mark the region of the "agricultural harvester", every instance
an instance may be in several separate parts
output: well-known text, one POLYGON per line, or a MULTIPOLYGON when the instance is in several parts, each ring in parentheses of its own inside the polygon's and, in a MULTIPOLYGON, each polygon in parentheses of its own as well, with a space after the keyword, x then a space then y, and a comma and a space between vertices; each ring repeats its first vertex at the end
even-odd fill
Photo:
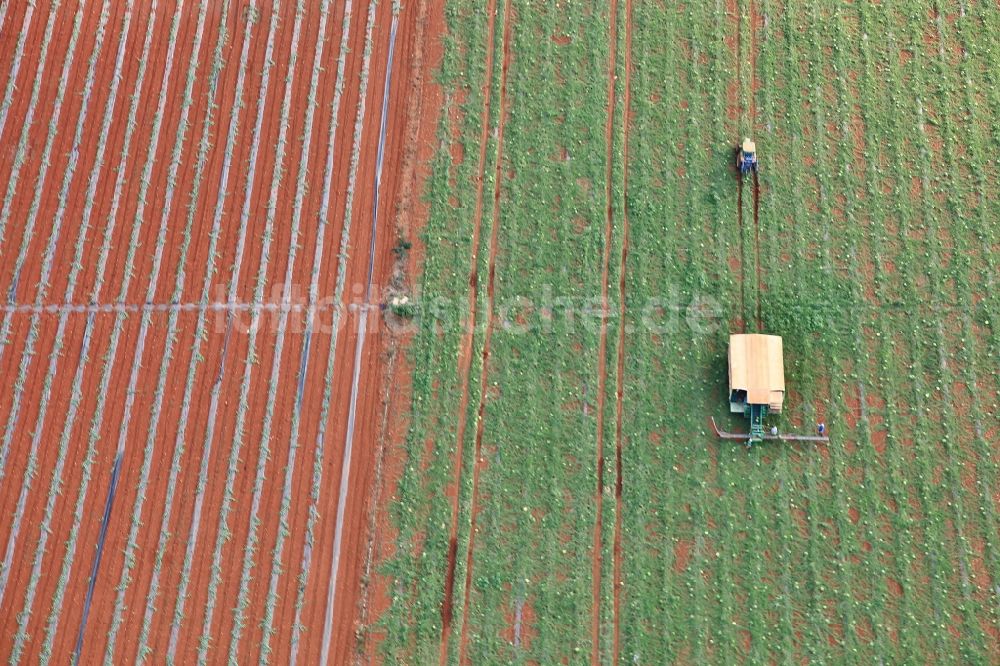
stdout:
POLYGON ((756 174, 758 170, 758 160, 756 151, 755 142, 748 138, 744 138, 737 152, 737 166, 742 177, 752 173, 756 174))
POLYGON ((775 428, 769 433, 765 431, 764 419, 769 413, 781 414, 785 390, 783 364, 783 349, 781 336, 758 334, 732 334, 730 338, 728 359, 729 371, 729 398, 730 412, 741 414, 749 420, 750 433, 732 433, 719 430, 713 417, 710 424, 719 438, 745 441, 748 447, 766 440, 828 442, 829 438, 824 435, 812 436, 777 433, 775 428))

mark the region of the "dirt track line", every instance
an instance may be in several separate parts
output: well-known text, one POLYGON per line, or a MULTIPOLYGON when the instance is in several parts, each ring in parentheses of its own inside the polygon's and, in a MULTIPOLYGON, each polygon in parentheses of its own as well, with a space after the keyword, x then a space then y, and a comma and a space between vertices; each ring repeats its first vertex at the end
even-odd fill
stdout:
POLYGON ((359 327, 356 343, 350 400, 335 522, 335 530, 330 579, 327 596, 321 656, 321 664, 329 664, 329 652, 332 636, 340 556, 349 485, 362 355, 365 347, 369 310, 372 306, 370 299, 375 257, 381 178, 387 129, 388 106, 392 76, 393 60, 401 6, 398 0, 393 3, 392 21, 389 40, 386 71, 384 83, 373 195, 371 235, 365 296, 364 304, 360 307, 359 327))
POLYGON ((480 147, 477 168, 478 179, 471 245, 471 264, 469 278, 468 316, 469 322, 463 335, 459 356, 460 397, 456 435, 455 469, 453 484, 454 491, 451 503, 452 517, 449 535, 449 551, 442 603, 442 633, 439 663, 446 664, 452 617, 452 599, 456 564, 457 536, 463 465, 464 442, 467 418, 473 340, 476 324, 478 293, 478 258, 483 212, 486 154, 489 141, 490 105, 494 64, 496 0, 488 0, 487 11, 486 79, 483 88, 480 147))
POLYGON ((603 547, 602 542, 603 520, 604 464, 604 426, 605 396, 607 381, 607 319, 609 315, 609 280, 610 258, 614 224, 612 199, 613 191, 613 170, 614 128, 616 101, 615 92, 617 58, 618 0, 610 0, 608 97, 607 106, 608 115, 605 128, 606 152, 605 185, 606 208, 605 213, 604 247, 602 255, 602 271, 601 322, 598 358, 598 382, 596 416, 596 511, 593 542, 592 583, 592 616, 591 627, 592 643, 591 664, 600 664, 600 626, 603 547))
POLYGON ((469 538, 466 554, 466 562, 458 664, 464 664, 468 643, 468 621, 476 527, 476 517, 478 501, 479 463, 485 427, 485 416, 490 349, 494 323, 495 281, 496 260, 499 241, 500 213, 500 200, 503 176, 503 142, 505 125, 508 112, 507 101, 508 72, 511 60, 512 0, 505 0, 502 23, 502 53, 497 134, 497 153, 495 166, 491 236, 489 250, 486 321, 481 363, 480 389, 473 463, 473 476, 471 494, 469 538))
POLYGON ((613 635, 612 664, 618 664, 620 660, 620 621, 621 595, 623 586, 622 571, 623 546, 622 541, 623 450, 623 403, 625 376, 626 292, 626 272, 629 243, 628 190, 629 151, 629 128, 631 116, 632 29, 632 0, 625 0, 625 19, 624 23, 625 41, 624 68, 623 153, 623 207, 622 211, 623 231, 623 241, 619 272, 620 276, 619 291, 619 328, 617 366, 616 417, 616 477, 615 498, 616 506, 613 553, 613 635))
MULTIPOLYGON (((758 333, 763 333, 762 307, 763 289, 759 212, 760 204, 760 189, 758 172, 753 173, 753 211, 755 231, 755 262, 756 284, 756 316, 758 333)), ((757 114, 756 104, 758 41, 756 32, 757 28, 757 14, 755 0, 747 0, 749 9, 748 13, 750 40, 750 47, 749 51, 750 67, 749 107, 751 131, 755 134, 757 114)))
MULTIPOLYGON (((746 256, 746 244, 744 228, 743 209, 743 176, 738 169, 736 174, 737 182, 737 214, 738 230, 740 238, 740 268, 739 272, 740 290, 740 309, 739 320, 743 334, 747 332, 746 301, 745 258, 746 256)), ((737 152, 741 149, 737 147, 737 152)))
POLYGON ((753 173, 753 211, 755 243, 755 263, 756 285, 756 311, 757 333, 763 333, 762 310, 762 299, 763 283, 761 262, 760 241, 759 204, 760 206, 760 190, 758 177, 757 173, 753 173))
MULTIPOLYGON (((334 172, 334 163, 337 134, 353 7, 352 0, 345 0, 335 91, 331 106, 331 115, 328 131, 327 155, 324 170, 322 198, 319 216, 320 226, 315 248, 309 295, 309 303, 316 303, 319 291, 319 275, 321 269, 334 172)), ((314 462, 306 536, 300 568, 299 585, 296 596, 294 621, 292 627, 290 663, 295 665, 302 628, 301 616, 311 563, 314 540, 314 528, 319 516, 317 508, 323 473, 324 445, 322 438, 317 438, 314 462)), ((299 365, 297 389, 292 418, 292 445, 297 448, 301 412, 311 350, 314 316, 307 319, 304 343, 299 365)), ((335 288, 335 302, 339 303, 343 293, 344 280, 342 276, 346 255, 346 245, 342 245, 338 263, 338 282, 335 288)), ((322 421, 325 422, 330 402, 329 381, 325 383, 322 421)), ((276 590, 279 573, 276 560, 271 576, 270 589, 276 590)), ((268 628, 266 623, 261 654, 265 656, 269 643, 268 628)), ((291 476, 286 474, 284 494, 290 492, 291 476)), ((336 324, 334 331, 339 330, 340 309, 334 311, 336 324)), ((332 375, 334 353, 331 353, 328 378, 332 375)), ((337 334, 332 336, 331 348, 335 352, 337 334)), ((351 220, 345 219, 344 226, 349 229, 351 220)))

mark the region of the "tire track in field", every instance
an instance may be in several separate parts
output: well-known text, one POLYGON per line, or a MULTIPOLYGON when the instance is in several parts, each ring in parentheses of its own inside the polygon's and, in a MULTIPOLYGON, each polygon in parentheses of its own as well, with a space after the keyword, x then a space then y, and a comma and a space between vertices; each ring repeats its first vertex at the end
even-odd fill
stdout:
POLYGON ((491 239, 490 237, 487 289, 487 303, 484 342, 481 360, 480 390, 473 461, 473 476, 471 494, 469 539, 467 547, 462 616, 458 664, 464 663, 468 640, 468 617, 476 526, 477 495, 480 472, 479 462, 485 425, 484 420, 486 401, 489 359, 494 320, 493 313, 495 298, 495 273, 498 244, 501 185, 503 176, 503 140, 507 111, 507 91, 508 73, 511 60, 512 0, 505 0, 502 21, 502 53, 497 130, 497 152, 495 165, 491 239))
POLYGON ((459 351, 460 400, 456 439, 454 486, 447 567, 442 604, 442 634, 440 654, 440 664, 446 663, 448 646, 453 612, 452 601, 457 553, 457 537, 463 466, 463 447, 467 418, 473 340, 476 323, 478 292, 478 260, 482 221, 487 147, 489 140, 490 103, 492 92, 495 40, 496 0, 488 0, 487 15, 486 79, 483 88, 482 125, 477 171, 478 179, 471 245, 472 251, 469 279, 468 314, 469 318, 459 351))
POLYGON ((607 334, 609 310, 609 278, 611 247, 613 239, 614 215, 612 201, 613 189, 614 136, 618 18, 618 0, 611 0, 609 10, 609 66, 607 86, 607 119, 605 127, 606 153, 605 176, 605 195, 606 201, 604 239, 602 266, 601 324, 598 357, 598 382, 596 415, 596 466, 597 472, 596 495, 596 514, 593 544, 592 581, 592 618, 591 625, 592 643, 591 664, 600 664, 600 629, 603 547, 602 542, 603 524, 604 464, 604 419, 607 378, 607 334))
MULTIPOLYGON (((737 101, 740 107, 740 130, 745 133, 736 138, 741 142, 743 135, 754 139, 756 114, 756 68, 757 54, 755 49, 757 16, 753 0, 745 0, 746 12, 736 3, 736 38, 735 42, 737 79, 739 87, 737 101), (748 29, 749 44, 744 43, 743 29, 748 29), (749 65, 744 67, 744 60, 749 60, 749 65)), ((762 301, 763 283, 760 250, 760 231, 759 214, 760 190, 758 174, 755 170, 752 174, 751 197, 753 224, 753 264, 755 291, 753 296, 752 313, 758 334, 763 332, 762 311, 762 301)), ((744 176, 737 167, 737 217, 740 240, 740 298, 741 302, 740 319, 742 332, 746 333, 748 328, 747 313, 747 233, 743 209, 744 176)), ((741 149, 739 144, 735 151, 735 157, 739 156, 741 149)))
MULTIPOLYGON (((738 158, 741 153, 741 144, 737 144, 733 156, 736 167, 735 175, 737 182, 736 206, 737 210, 737 226, 739 237, 739 274, 740 308, 738 322, 741 332, 747 333, 746 299, 746 244, 745 227, 743 215, 743 201, 744 177, 739 168, 738 158)), ((742 26, 741 14, 737 0, 733 0, 732 7, 735 11, 736 38, 735 43, 735 63, 738 89, 736 95, 736 103, 739 108, 736 112, 739 116, 740 132, 744 131, 747 124, 745 114, 740 111, 742 109, 741 96, 743 85, 742 75, 743 71, 742 64, 743 53, 742 26)), ((736 140, 742 142, 742 136, 738 136, 736 140)))
MULTIPOLYGON (((747 0, 750 42, 748 52, 750 74, 748 95, 749 121, 751 136, 755 135, 757 112, 756 105, 757 73, 757 13, 754 0, 747 0)), ((753 171, 753 212, 755 243, 756 306, 755 313, 758 333, 763 333, 762 308, 763 283, 761 262, 759 209, 760 203, 760 189, 758 171, 753 171)))
POLYGON ((625 376, 626 271, 629 246, 628 187, 629 153, 629 128, 631 116, 632 29, 632 0, 625 0, 624 28, 625 38, 624 71, 623 154, 623 192, 622 207, 623 240, 619 271, 619 314, 617 368, 616 415, 616 475, 615 498, 616 507, 613 548, 613 637, 612 664, 618 664, 620 660, 620 613, 623 582, 622 577, 622 511, 623 479, 623 400, 625 376))

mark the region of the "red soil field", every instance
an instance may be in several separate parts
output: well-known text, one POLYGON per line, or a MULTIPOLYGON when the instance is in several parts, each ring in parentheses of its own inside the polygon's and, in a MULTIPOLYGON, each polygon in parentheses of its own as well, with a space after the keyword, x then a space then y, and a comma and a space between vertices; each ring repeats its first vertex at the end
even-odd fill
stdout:
POLYGON ((10 329, 0 353, 9 388, 0 393, 0 510, 0 554, 11 562, 0 578, 0 658, 20 660, 141 661, 260 660, 266 643, 270 662, 345 663, 373 649, 357 638, 388 601, 383 581, 364 582, 386 552, 373 546, 373 533, 383 531, 393 472, 384 462, 406 433, 391 411, 405 408, 408 364, 376 307, 395 269, 393 247, 420 227, 423 170, 414 163, 432 152, 440 94, 430 79, 440 53, 441 11, 422 2, 394 11, 392 3, 274 0, 258 3, 170 0, 151 2, 79 0, 52 7, 13 2, 0 21, 0 97, 13 82, 11 103, 1 131, 0 197, 6 226, 0 244, 1 321, 10 329), (378 227, 372 223, 379 145, 385 148, 378 197, 378 227), (384 137, 380 129, 391 48, 394 52, 384 137), (15 80, 11 80, 22 30, 24 47, 15 80), (41 44, 51 21, 51 42, 43 60, 41 44), (14 160, 25 127, 25 160, 14 160), (353 452, 341 488, 348 442, 353 452), (51 123, 51 157, 43 157, 51 123))

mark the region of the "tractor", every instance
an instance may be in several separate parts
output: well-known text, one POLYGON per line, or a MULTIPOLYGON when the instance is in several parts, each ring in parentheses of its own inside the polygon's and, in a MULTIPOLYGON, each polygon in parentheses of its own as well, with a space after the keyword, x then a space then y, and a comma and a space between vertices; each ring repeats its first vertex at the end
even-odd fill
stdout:
POLYGON ((742 144, 739 148, 737 154, 737 166, 741 176, 745 176, 751 173, 756 173, 758 170, 758 161, 756 151, 755 143, 748 138, 744 138, 742 144))

